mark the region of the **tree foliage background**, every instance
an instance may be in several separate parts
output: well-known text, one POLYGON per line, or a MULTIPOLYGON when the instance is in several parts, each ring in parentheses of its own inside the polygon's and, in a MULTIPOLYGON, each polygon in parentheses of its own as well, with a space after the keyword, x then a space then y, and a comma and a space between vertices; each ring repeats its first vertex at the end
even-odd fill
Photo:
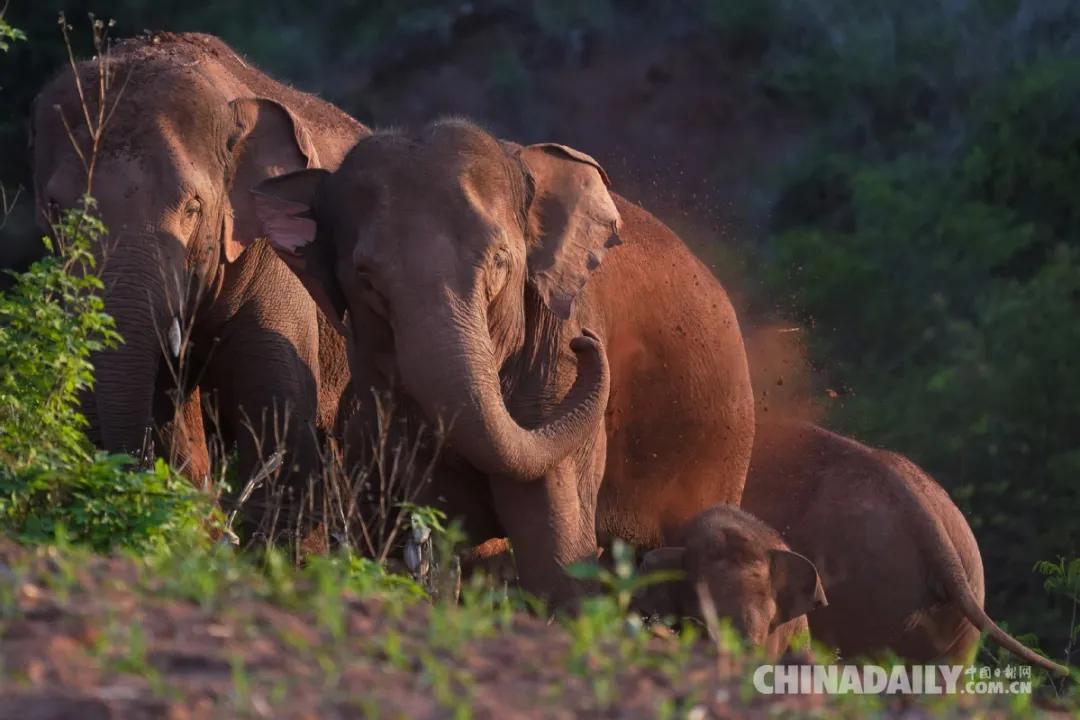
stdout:
MULTIPOLYGON (((164 0, 12 2, 7 17, 31 42, 14 42, 0 69, 0 179, 28 186, 27 117, 34 94, 63 61, 55 13, 116 18, 115 37, 153 30, 196 30, 218 34, 266 70, 328 98, 369 124, 416 123, 447 112, 468 114, 518 141, 556 140, 585 149, 606 165, 620 191, 654 210, 688 238, 739 298, 746 319, 792 318, 802 323, 816 373, 815 389, 837 391, 825 423, 864 441, 906 453, 936 476, 965 510, 983 550, 990 612, 1018 630, 1036 632, 1044 649, 1056 655, 1066 642, 1068 614, 1043 592, 1032 564, 1080 554, 1080 148, 1080 5, 1070 0, 739 0, 683 2, 593 0, 352 2, 314 6, 278 1, 195 4, 164 0)), ((0 264, 24 267, 37 251, 31 204, 24 197, 0 235, 0 264)))

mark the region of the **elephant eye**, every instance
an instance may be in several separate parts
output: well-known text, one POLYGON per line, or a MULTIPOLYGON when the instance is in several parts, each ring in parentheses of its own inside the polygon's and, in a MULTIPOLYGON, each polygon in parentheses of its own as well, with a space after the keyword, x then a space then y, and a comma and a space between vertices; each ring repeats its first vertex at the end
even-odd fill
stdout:
POLYGON ((510 260, 508 253, 504 250, 500 249, 492 256, 491 265, 489 290, 489 294, 492 298, 501 291, 509 274, 510 260))
POLYGON ((508 273, 510 266, 510 256, 505 250, 499 249, 492 258, 492 267, 496 275, 496 279, 501 280, 508 273))
POLYGON ((202 213, 202 206, 201 201, 197 198, 192 198, 186 205, 184 209, 184 216, 187 218, 194 218, 202 213))

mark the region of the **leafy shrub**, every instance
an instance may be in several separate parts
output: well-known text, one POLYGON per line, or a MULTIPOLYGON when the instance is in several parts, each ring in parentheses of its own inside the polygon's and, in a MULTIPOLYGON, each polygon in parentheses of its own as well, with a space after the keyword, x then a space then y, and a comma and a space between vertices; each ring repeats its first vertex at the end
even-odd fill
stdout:
POLYGON ((1056 562, 1044 561, 1037 562, 1034 569, 1044 577, 1044 589, 1051 595, 1063 599, 1067 606, 1071 605, 1070 619, 1065 656, 1066 663, 1070 664, 1078 641, 1080 641, 1080 589, 1080 557, 1067 560, 1060 556, 1056 562))
POLYGON ((26 36, 24 32, 12 26, 4 20, 2 12, 0 15, 0 51, 8 51, 11 43, 20 40, 25 40, 26 36))
POLYGON ((95 260, 90 249, 106 229, 94 215, 93 199, 87 198, 81 209, 67 211, 53 233, 59 242, 57 249, 19 276, 10 292, 0 295, 0 513, 6 532, 25 542, 49 540, 62 525, 71 539, 104 550, 116 545, 138 547, 165 542, 199 527, 209 512, 203 498, 163 462, 148 470, 136 469, 133 458, 94 450, 84 434, 86 419, 79 413, 79 395, 93 386, 91 355, 120 341, 98 293, 103 285, 94 272, 95 260))

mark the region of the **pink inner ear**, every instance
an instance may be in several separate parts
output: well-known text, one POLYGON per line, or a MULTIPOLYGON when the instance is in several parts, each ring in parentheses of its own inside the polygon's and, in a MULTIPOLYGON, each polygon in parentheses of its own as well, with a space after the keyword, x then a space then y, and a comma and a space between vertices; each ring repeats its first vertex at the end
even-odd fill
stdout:
POLYGON ((316 223, 311 217, 305 217, 310 211, 310 207, 304 204, 256 192, 253 195, 256 215, 260 224, 260 234, 266 236, 271 245, 277 250, 295 254, 302 248, 314 241, 316 232, 316 223))

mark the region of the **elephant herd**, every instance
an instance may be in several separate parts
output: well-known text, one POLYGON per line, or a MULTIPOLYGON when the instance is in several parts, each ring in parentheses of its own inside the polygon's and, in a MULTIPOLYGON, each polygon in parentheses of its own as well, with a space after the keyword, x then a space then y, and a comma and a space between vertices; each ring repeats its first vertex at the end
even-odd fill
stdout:
MULTIPOLYGON (((551 143, 524 146, 498 139, 466 119, 443 119, 413 131, 372 131, 325 101, 277 83, 211 35, 161 33, 124 41, 112 49, 109 66, 124 88, 99 149, 92 189, 109 234, 100 247, 106 308, 126 342, 95 357, 96 388, 83 402, 93 440, 109 451, 138 452, 150 427, 160 448, 196 483, 210 471, 206 419, 235 451, 238 478, 255 476, 269 461, 265 433, 275 434, 284 482, 299 489, 318 471, 320 441, 331 436, 347 448, 365 448, 381 423, 375 397, 386 392, 401 398, 402 426, 443 426, 446 440, 420 502, 439 506, 459 521, 472 544, 507 538, 522 587, 566 607, 587 590, 563 570, 569 563, 596 560, 599 548, 618 537, 644 550, 642 569, 680 569, 682 579, 644 589, 635 602, 643 614, 699 616, 704 598, 752 641, 778 654, 801 628, 847 657, 890 650, 911 661, 970 660, 982 631, 1030 663, 1061 670, 1002 631, 983 611, 983 568, 971 528, 940 486, 903 456, 869 448, 807 423, 755 422, 753 391, 739 322, 723 287, 675 234, 642 208, 617 195, 599 162, 579 150, 551 143), (189 372, 174 371, 181 355, 189 372)), ((43 228, 59 210, 76 205, 88 182, 75 145, 88 137, 76 77, 91 87, 100 64, 88 61, 53 78, 36 99, 33 120, 34 188, 43 228)))

